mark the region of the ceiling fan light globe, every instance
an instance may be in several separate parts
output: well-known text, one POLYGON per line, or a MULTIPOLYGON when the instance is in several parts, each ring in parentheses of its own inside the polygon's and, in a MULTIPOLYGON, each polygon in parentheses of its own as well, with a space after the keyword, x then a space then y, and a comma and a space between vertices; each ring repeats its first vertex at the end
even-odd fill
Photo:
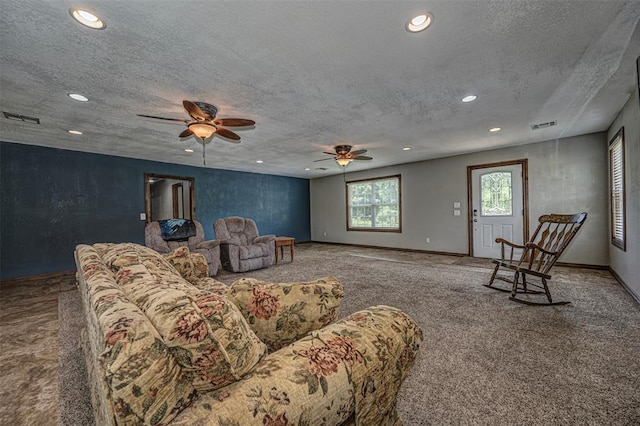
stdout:
POLYGON ((351 161, 351 159, 347 158, 338 158, 335 160, 338 165, 342 167, 346 167, 351 161))
POLYGON ((208 123, 200 122, 195 122, 197 123, 192 123, 188 125, 189 130, 190 130, 198 137, 202 139, 206 139, 212 136, 216 131, 216 127, 208 123))

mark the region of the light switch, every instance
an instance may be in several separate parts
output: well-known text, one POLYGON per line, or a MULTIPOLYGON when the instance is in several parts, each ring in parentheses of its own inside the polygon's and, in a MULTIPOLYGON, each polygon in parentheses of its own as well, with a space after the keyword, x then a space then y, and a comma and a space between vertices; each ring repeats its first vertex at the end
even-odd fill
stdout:
POLYGON ((460 210, 458 209, 454 209, 454 216, 460 216, 460 210))
POLYGON ((140 220, 146 220, 146 213, 140 213, 140 220))
POLYGON ((459 202, 455 202, 454 201, 453 206, 455 209, 459 209, 461 207, 461 203, 459 202))

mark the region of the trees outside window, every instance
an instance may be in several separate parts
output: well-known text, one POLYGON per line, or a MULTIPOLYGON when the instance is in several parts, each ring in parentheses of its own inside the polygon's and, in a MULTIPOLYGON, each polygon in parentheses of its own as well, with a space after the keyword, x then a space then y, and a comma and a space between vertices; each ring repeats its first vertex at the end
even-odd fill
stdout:
POLYGON ((401 232, 401 194, 400 175, 379 178, 347 182, 347 230, 387 231, 396 232, 401 232))

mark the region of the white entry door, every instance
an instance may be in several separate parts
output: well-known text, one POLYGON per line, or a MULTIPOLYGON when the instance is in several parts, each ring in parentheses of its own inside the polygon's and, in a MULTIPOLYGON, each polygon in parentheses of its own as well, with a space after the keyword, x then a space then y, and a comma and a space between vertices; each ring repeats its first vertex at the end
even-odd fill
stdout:
POLYGON ((495 242, 496 238, 501 237, 515 243, 523 244, 523 189, 522 164, 511 165, 486 168, 477 168, 472 170, 472 197, 473 243, 473 256, 487 258, 500 258, 500 245, 495 242))

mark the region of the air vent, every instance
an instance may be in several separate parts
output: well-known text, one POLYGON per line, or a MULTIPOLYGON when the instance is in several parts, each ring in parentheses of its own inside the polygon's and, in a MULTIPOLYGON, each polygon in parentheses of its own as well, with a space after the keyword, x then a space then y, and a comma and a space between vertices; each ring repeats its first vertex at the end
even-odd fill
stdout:
POLYGON ((557 125, 557 121, 552 121, 548 122, 536 124, 531 125, 531 129, 534 130, 536 130, 551 127, 557 125))
POLYGON ((40 120, 39 118, 22 115, 3 111, 5 118, 12 120, 21 121, 36 124, 40 124, 40 120))
POLYGON ((324 171, 328 170, 328 168, 320 167, 318 168, 313 169, 319 171, 324 171))

